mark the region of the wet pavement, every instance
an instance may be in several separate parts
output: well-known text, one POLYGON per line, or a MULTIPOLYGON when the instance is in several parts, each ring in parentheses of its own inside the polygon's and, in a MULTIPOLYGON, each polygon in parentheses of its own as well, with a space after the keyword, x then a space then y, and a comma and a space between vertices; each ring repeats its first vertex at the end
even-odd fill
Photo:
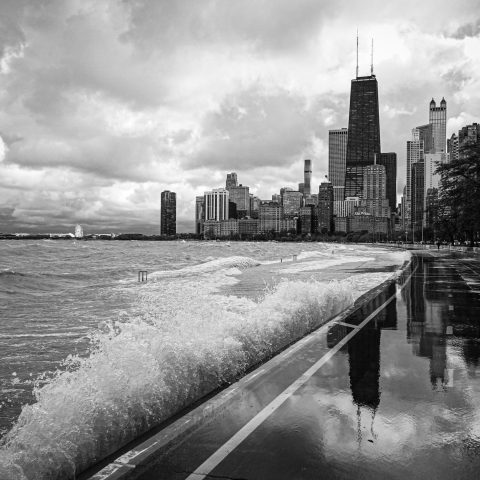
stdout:
POLYGON ((220 404, 210 417, 156 455, 140 456, 128 466, 132 474, 124 477, 144 480, 222 478, 245 479, 453 479, 478 479, 480 463, 480 259, 446 252, 424 251, 416 254, 413 269, 397 284, 392 284, 379 296, 354 314, 326 325, 279 356, 230 389, 228 400, 220 404))

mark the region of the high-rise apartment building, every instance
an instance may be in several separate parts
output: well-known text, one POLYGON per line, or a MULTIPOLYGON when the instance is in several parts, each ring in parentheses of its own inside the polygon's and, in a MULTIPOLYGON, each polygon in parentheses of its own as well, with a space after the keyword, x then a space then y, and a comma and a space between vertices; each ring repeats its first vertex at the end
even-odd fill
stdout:
POLYGON ((406 187, 405 210, 405 218, 407 222, 407 225, 410 225, 412 204, 412 166, 417 163, 424 161, 424 144, 422 140, 420 140, 420 134, 418 129, 414 128, 412 131, 412 140, 407 141, 407 154, 406 187))
POLYGON ((424 221, 425 199, 424 169, 425 165, 424 162, 418 162, 412 165, 412 181, 411 188, 412 186, 411 209, 411 228, 413 229, 415 238, 418 238, 418 233, 414 233, 421 231, 424 221))
POLYGON ((416 127, 416 135, 418 135, 418 140, 423 141, 423 147, 424 153, 434 153, 433 124, 427 124, 420 126, 416 127))
POLYGON ((232 186, 228 189, 229 193, 229 200, 236 204, 237 218, 243 218, 250 215, 250 200, 249 187, 241 184, 237 186, 232 186))
POLYGON ((283 206, 275 202, 261 202, 259 210, 259 232, 267 232, 271 231, 280 232, 282 228, 283 212, 283 206))
POLYGON ((283 194, 282 199, 284 210, 285 216, 299 216, 300 208, 302 207, 303 195, 300 191, 285 190, 283 194))
POLYGON ((459 156, 459 141, 458 137, 454 132, 450 138, 451 139, 447 139, 447 160, 448 162, 458 160, 459 156))
POLYGON ((195 213, 195 234, 203 234, 203 226, 205 219, 205 196, 196 196, 195 213))
POLYGON ((237 174, 234 172, 230 173, 228 173, 226 179, 226 190, 228 190, 233 187, 236 187, 237 185, 237 174))
POLYGON ((333 195, 333 186, 331 182, 325 181, 320 184, 319 189, 317 213, 318 223, 318 231, 323 232, 332 232, 334 227, 333 222, 333 204, 334 200, 333 195))
POLYGON ((304 196, 309 196, 311 193, 311 186, 312 168, 312 164, 311 160, 307 159, 306 159, 304 163, 304 181, 303 192, 304 196))
POLYGON ((432 126, 433 147, 431 153, 447 153, 446 144, 446 125, 447 105, 445 100, 443 97, 438 108, 434 99, 432 98, 429 109, 429 122, 432 126))
POLYGON ((229 216, 229 192, 225 189, 220 188, 204 193, 205 200, 205 220, 213 220, 217 221, 228 220, 229 216))
POLYGON ((345 197, 345 181, 346 159, 348 132, 348 128, 340 128, 342 129, 329 130, 328 178, 332 184, 334 193, 334 201, 343 201, 345 197))
POLYGON ((386 178, 386 197, 389 202, 389 206, 392 213, 395 212, 397 202, 396 199, 396 188, 397 166, 397 155, 394 152, 382 153, 376 155, 376 164, 385 166, 386 178))
POLYGON ((381 153, 378 91, 378 84, 373 72, 371 76, 357 77, 351 81, 351 88, 347 145, 346 157, 345 190, 345 197, 362 196, 363 180, 363 168, 374 163, 374 153, 381 153))
POLYGON ((363 178, 364 180, 362 205, 366 212, 367 213, 376 217, 390 217, 390 211, 386 195, 387 189, 386 169, 384 165, 375 164, 364 167, 364 171, 363 178))
POLYGON ((464 127, 459 131, 458 142, 459 158, 461 159, 467 156, 475 153, 480 156, 480 124, 474 123, 464 127))
POLYGON ((176 193, 168 191, 161 192, 161 215, 160 235, 176 235, 176 193))

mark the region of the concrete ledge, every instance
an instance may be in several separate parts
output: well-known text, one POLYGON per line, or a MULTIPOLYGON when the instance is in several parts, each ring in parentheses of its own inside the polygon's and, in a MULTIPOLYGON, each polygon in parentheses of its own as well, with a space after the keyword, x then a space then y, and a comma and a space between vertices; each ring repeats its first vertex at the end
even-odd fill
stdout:
POLYGON ((300 339, 286 346, 274 356, 255 366, 241 379, 222 390, 211 398, 204 397, 205 401, 192 410, 188 411, 178 419, 144 441, 132 447, 95 473, 89 473, 99 469, 93 467, 79 476, 79 480, 134 480, 144 473, 147 466, 174 445, 212 417, 218 414, 237 391, 248 385, 252 380, 260 375, 264 375, 281 364, 303 344, 309 342, 311 337, 321 328, 327 324, 332 323, 344 322, 349 318, 362 318, 364 308, 396 283, 402 284, 414 268, 415 256, 408 260, 399 269, 400 273, 394 278, 389 279, 367 292, 357 299, 353 305, 338 315, 325 321, 300 339))

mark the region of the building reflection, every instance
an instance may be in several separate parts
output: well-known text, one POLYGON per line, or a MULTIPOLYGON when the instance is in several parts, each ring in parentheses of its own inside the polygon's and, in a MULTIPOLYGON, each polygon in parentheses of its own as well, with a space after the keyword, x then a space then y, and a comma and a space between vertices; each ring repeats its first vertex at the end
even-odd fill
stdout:
MULTIPOLYGON (((391 330, 397 328, 397 317, 396 300, 394 299, 383 309, 342 348, 343 352, 348 353, 350 386, 354 403, 359 407, 366 407, 372 411, 372 420, 380 402, 380 389, 379 385, 380 369, 380 353, 381 329, 387 329, 391 330)), ((383 293, 374 299, 358 314, 348 318, 345 323, 357 324, 357 317, 364 319, 394 294, 396 290, 395 284, 391 284, 383 293)), ((333 324, 327 334, 327 344, 331 348, 338 344, 352 329, 345 325, 333 324)))
POLYGON ((403 295, 407 308, 407 340, 412 346, 412 350, 415 355, 429 359, 430 381, 433 389, 444 388, 448 380, 446 377, 447 357, 446 327, 448 323, 448 312, 447 295, 448 283, 445 270, 434 264, 431 258, 425 257, 418 257, 418 270, 412 277, 410 282, 403 291, 403 295))

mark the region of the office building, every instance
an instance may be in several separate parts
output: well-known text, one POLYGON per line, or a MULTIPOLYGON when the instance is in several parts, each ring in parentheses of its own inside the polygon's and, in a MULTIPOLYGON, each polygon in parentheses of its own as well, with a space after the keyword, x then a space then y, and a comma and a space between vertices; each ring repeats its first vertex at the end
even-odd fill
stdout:
POLYGON ((238 186, 237 185, 237 174, 234 172, 230 173, 228 173, 226 179, 226 190, 230 190, 230 188, 238 186))
POLYGON ((304 177, 303 192, 304 196, 309 196, 311 193, 311 186, 312 168, 312 164, 311 160, 307 159, 304 162, 304 177))
POLYGON ((176 193, 168 191, 161 192, 161 218, 160 235, 176 235, 176 193))
POLYGON ((447 105, 445 100, 443 97, 438 108, 434 99, 431 99, 429 111, 429 122, 432 126, 433 147, 432 148, 431 153, 447 153, 446 144, 446 125, 447 105))
POLYGON ((348 128, 340 128, 342 129, 329 130, 329 143, 328 166, 328 180, 332 183, 334 194, 334 201, 343 201, 345 197, 345 181, 346 159, 348 132, 348 128))
POLYGON ((385 166, 386 180, 386 198, 388 199, 391 212, 395 212, 397 202, 396 197, 397 160, 397 155, 394 152, 382 153, 376 155, 376 164, 385 166))
POLYGON ((195 234, 203 234, 203 224, 205 220, 205 196, 196 196, 195 213, 195 234))
POLYGON ((362 196, 363 180, 363 168, 374 163, 374 153, 381 153, 378 91, 378 84, 372 68, 372 75, 354 78, 351 82, 351 88, 348 131, 346 158, 345 185, 345 197, 362 196))
POLYGON ((213 220, 217 221, 226 220, 229 218, 229 192, 225 189, 220 188, 204 193, 205 200, 205 221, 209 220, 213 220))

